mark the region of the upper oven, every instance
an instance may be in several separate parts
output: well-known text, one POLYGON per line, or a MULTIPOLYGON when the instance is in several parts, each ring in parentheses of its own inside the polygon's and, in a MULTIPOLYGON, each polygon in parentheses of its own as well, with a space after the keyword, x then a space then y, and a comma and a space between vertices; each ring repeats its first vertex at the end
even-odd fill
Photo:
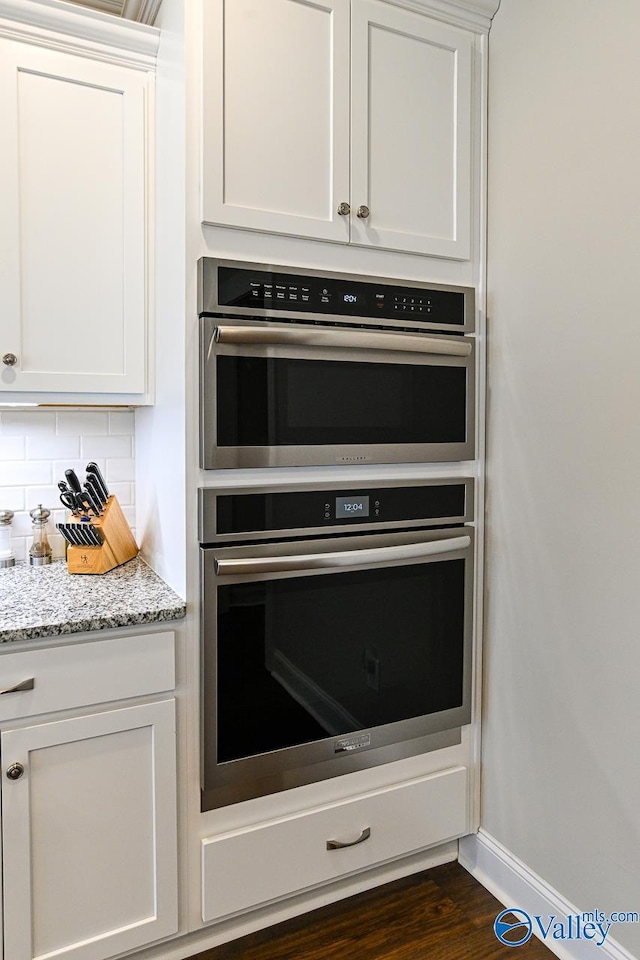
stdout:
POLYGON ((199 263, 201 466, 206 469, 218 468, 470 460, 475 456, 475 345, 473 336, 475 309, 474 289, 333 273, 317 274, 300 268, 276 267, 203 258, 199 263))

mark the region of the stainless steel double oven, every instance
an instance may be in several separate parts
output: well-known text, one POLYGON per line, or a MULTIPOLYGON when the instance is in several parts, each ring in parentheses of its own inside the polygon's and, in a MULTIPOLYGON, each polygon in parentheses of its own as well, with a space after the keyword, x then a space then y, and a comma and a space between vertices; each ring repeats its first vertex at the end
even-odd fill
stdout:
MULTIPOLYGON (((472 478, 345 481, 333 470, 331 482, 302 477, 299 483, 275 484, 263 469, 257 486, 203 486, 199 492, 202 617, 202 809, 207 810, 459 743, 462 726, 470 721, 474 560, 474 490, 472 478)), ((473 290, 328 274, 317 277, 308 271, 205 260, 200 263, 201 353, 201 466, 205 468, 473 459, 474 449, 473 290)))

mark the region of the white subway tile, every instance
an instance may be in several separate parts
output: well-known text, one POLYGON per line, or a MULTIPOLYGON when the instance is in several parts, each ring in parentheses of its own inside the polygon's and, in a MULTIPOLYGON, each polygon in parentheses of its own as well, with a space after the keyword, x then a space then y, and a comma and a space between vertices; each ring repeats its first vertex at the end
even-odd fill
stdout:
POLYGON ((19 411, 11 412, 3 411, 0 430, 3 436, 26 436, 38 434, 55 432, 55 425, 56 417, 54 413, 37 410, 31 411, 19 411))
POLYGON ((64 458, 74 459, 80 457, 80 438, 72 436, 61 436, 55 435, 26 436, 26 457, 30 460, 54 460, 64 458))
POLYGON ((64 509, 61 504, 59 498, 60 492, 55 484, 40 486, 26 486, 24 492, 25 509, 27 512, 41 502, 47 509, 54 511, 60 508, 64 509))
POLYGON ((118 500, 121 506, 129 506, 134 503, 133 494, 134 485, 129 482, 115 482, 109 484, 110 493, 114 495, 118 500))
MULTIPOLYGON (((13 535, 18 537, 22 536, 31 539, 33 535, 33 529, 32 520, 28 512, 20 512, 15 514, 12 523, 12 527, 13 535)), ((27 509, 32 509, 38 506, 37 502, 29 505, 27 509)), ((49 524, 48 532, 51 525, 49 524)))
POLYGON ((13 551, 16 561, 20 561, 25 560, 27 556, 28 544, 29 541, 23 537, 12 538, 12 545, 13 551))
POLYGON ((49 539, 53 554, 54 559, 61 559, 65 557, 65 540, 59 533, 50 535, 49 539))
POLYGON ((127 434, 133 436, 134 432, 134 415, 133 411, 128 411, 124 412, 109 412, 109 434, 127 434))
POLYGON ((106 479, 107 483, 122 481, 135 481, 135 461, 131 458, 122 459, 115 458, 107 460, 106 469, 106 479))
POLYGON ((60 504, 60 509, 55 509, 52 513, 50 520, 50 525, 52 530, 54 529, 57 523, 66 523, 70 512, 60 504))
POLYGON ((100 458, 131 458, 132 450, 131 436, 125 435, 115 435, 113 436, 82 436, 80 442, 81 456, 89 461, 95 461, 100 458))
POLYGON ((0 486, 0 509, 5 510, 20 511, 24 509, 25 503, 25 498, 24 487, 8 487, 0 486))
POLYGON ((135 523, 135 507, 132 506, 122 507, 122 511, 130 526, 133 527, 135 523))
POLYGON ((50 461, 43 460, 33 461, 23 460, 21 461, 8 461, 3 464, 3 484, 13 486, 36 485, 45 485, 52 482, 52 466, 50 461))
POLYGON ((107 435, 109 428, 109 416, 108 412, 84 411, 73 411, 69 412, 57 412, 57 418, 56 433, 63 435, 73 435, 77 436, 88 435, 107 435))
MULTIPOLYGON (((25 453, 25 442, 24 437, 18 436, 0 436, 0 461, 9 460, 15 460, 24 459, 25 453)), ((0 462, 0 471, 3 466, 0 462)), ((0 472, 0 479, 3 474, 0 472)))

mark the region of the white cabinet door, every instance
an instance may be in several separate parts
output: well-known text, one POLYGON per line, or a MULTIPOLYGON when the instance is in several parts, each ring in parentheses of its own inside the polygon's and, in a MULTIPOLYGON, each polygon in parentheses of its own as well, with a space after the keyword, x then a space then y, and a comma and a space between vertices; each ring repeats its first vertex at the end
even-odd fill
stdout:
POLYGON ((35 391, 105 393, 143 393, 145 389, 146 297, 145 218, 145 147, 146 73, 24 43, 0 39, 0 127, 3 136, 0 157, 0 313, 1 317, 0 358, 13 353, 16 365, 0 364, 0 391, 35 391))
POLYGON ((204 5, 204 63, 202 217, 204 222, 347 242, 350 216, 337 214, 339 203, 348 201, 349 175, 349 0, 208 0, 204 5))
POLYGON ((4 903, 4 960, 28 960, 50 957, 97 960, 135 949, 177 931, 175 701, 168 700, 3 732, 1 736, 2 762, 2 819, 4 903), (15 763, 25 768, 19 779, 11 780, 6 771, 15 763))
POLYGON ((378 0, 352 0, 351 219, 351 243, 467 260, 470 254, 471 200, 471 81, 472 35, 378 0), (357 217, 357 209, 363 205, 371 211, 366 219, 357 217))

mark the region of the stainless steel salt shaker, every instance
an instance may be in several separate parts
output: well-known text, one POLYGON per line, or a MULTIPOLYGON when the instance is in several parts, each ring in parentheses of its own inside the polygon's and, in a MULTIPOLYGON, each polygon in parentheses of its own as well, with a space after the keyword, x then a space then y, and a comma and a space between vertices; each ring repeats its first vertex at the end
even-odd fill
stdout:
POLYGON ((10 567, 16 564, 11 541, 12 533, 12 520, 15 512, 9 510, 2 510, 0 513, 0 568, 10 567))

